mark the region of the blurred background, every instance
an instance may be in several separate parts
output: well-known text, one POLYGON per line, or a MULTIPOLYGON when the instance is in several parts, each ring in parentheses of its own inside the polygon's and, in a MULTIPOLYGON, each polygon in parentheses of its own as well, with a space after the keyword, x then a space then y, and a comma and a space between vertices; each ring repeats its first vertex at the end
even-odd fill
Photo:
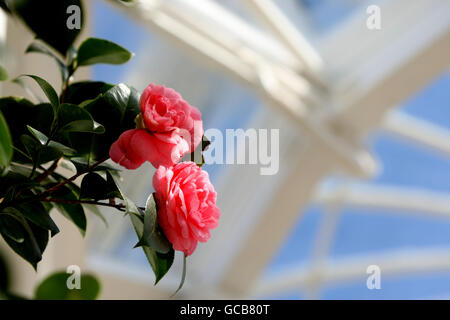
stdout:
MULTIPOLYGON (((220 224, 207 244, 201 244, 189 260, 186 285, 176 298, 183 299, 268 299, 445 299, 450 297, 450 6, 449 0, 205 0, 141 0, 128 7, 113 1, 89 0, 84 3, 88 14, 87 31, 80 39, 90 36, 109 39, 136 53, 131 62, 122 66, 97 66, 84 70, 75 80, 90 79, 116 83, 125 82, 141 90, 152 82, 175 88, 188 101, 202 111, 205 128, 230 129, 280 129, 280 170, 275 176, 261 176, 258 165, 216 164, 205 166, 218 193, 218 203, 222 213, 220 224), (379 266, 382 288, 372 290, 367 287, 368 266, 379 266), (375 13, 367 8, 372 5, 380 7, 381 29, 369 29, 367 22, 375 13)), ((1 250, 13 272, 13 287, 17 293, 29 295, 38 280, 51 272, 76 264, 97 275, 102 283, 102 299, 167 299, 177 287, 181 274, 181 256, 176 257, 175 265, 157 287, 153 286, 153 274, 142 251, 133 247, 137 238, 129 221, 116 211, 103 210, 108 219, 108 228, 95 216, 89 217, 88 236, 83 240, 75 228, 59 218, 63 231, 52 240, 36 276, 32 268, 2 245, 1 250)), ((58 80, 57 70, 48 57, 21 55, 32 39, 20 24, 1 17, 2 43, 12 48, 8 59, 12 74, 33 73, 58 80)), ((148 164, 137 170, 124 173, 123 187, 141 205, 153 190, 151 180, 154 169, 148 164)), ((2 94, 24 95, 20 88, 5 83, 2 94)))

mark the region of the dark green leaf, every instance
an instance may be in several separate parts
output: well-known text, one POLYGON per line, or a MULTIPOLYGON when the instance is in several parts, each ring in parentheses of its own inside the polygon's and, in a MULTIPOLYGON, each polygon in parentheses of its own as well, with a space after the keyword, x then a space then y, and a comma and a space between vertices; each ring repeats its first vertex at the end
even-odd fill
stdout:
POLYGON ((32 127, 27 125, 27 127, 30 132, 39 142, 43 145, 47 144, 48 146, 58 150, 64 154, 67 155, 72 155, 76 153, 76 150, 75 150, 64 145, 58 142, 54 141, 53 140, 47 143, 48 139, 48 137, 44 134, 38 130, 33 128, 32 127))
MULTIPOLYGON (((155 285, 159 282, 169 270, 173 263, 174 257, 174 251, 172 247, 168 253, 160 253, 148 246, 141 246, 153 271, 155 275, 155 285)), ((144 227, 143 218, 143 214, 139 208, 122 192, 119 185, 116 180, 117 188, 121 193, 126 205, 126 211, 129 215, 133 225, 138 238, 139 239, 143 238, 144 227)))
MULTIPOLYGON (((56 205, 61 213, 67 218, 73 222, 79 229, 82 235, 85 235, 87 225, 87 221, 85 213, 82 205, 78 204, 72 204, 58 203, 56 205)), ((69 200, 78 200, 78 196, 74 190, 68 187, 64 187, 57 191, 59 192, 54 194, 55 197, 64 199, 69 200)))
POLYGON ((143 224, 143 232, 142 236, 139 240, 135 247, 144 246, 148 246, 152 248, 159 253, 168 253, 172 247, 170 243, 158 227, 157 218, 157 211, 156 202, 154 198, 154 194, 151 194, 148 198, 146 203, 146 207, 144 213, 143 224))
POLYGON ((109 198, 118 198, 123 199, 120 191, 112 174, 112 173, 116 172, 114 171, 109 169, 107 170, 106 171, 106 177, 108 194, 109 198))
POLYGON ((108 185, 105 179, 103 179, 99 174, 91 172, 85 175, 81 183, 81 193, 80 198, 90 198, 95 200, 108 199, 108 185))
POLYGON ((33 75, 22 75, 21 77, 25 76, 31 78, 36 81, 36 82, 41 88, 49 100, 49 101, 53 108, 55 114, 56 114, 59 106, 59 100, 58 96, 56 92, 50 84, 45 80, 37 76, 33 75))
POLYGON ((8 8, 17 16, 22 19, 27 26, 35 33, 36 37, 44 41, 54 48, 64 56, 73 43, 80 32, 84 21, 82 4, 80 0, 42 0, 38 1, 34 0, 8 0, 8 8), (71 24, 69 29, 69 24, 78 12, 76 8, 80 9, 80 28, 74 27, 71 24), (70 11, 67 9, 75 8, 71 6, 76 6, 75 11, 70 11))
POLYGON ((61 131, 66 132, 81 132, 94 133, 99 134, 104 133, 105 130, 103 126, 96 122, 92 120, 76 120, 67 124, 60 129, 61 131))
POLYGON ((104 127, 92 119, 92 116, 86 111, 82 108, 76 105, 64 103, 60 107, 58 114, 58 126, 60 132, 86 132, 99 134, 104 133, 104 127))
POLYGON ((0 167, 4 168, 8 167, 12 157, 13 153, 13 148, 12 141, 9 129, 6 121, 1 111, 0 112, 0 167))
POLYGON ((99 200, 115 198, 117 197, 120 198, 122 197, 110 173, 107 170, 107 180, 106 180, 98 174, 93 172, 87 174, 84 177, 81 184, 81 193, 80 198, 90 198, 95 200, 99 200))
MULTIPOLYGON (((17 189, 30 184, 31 181, 28 178, 29 175, 25 175, 22 173, 11 170, 5 175, 0 178, 0 193, 5 199, 4 201, 8 200, 8 197, 14 197, 17 189)), ((13 163, 11 169, 15 166, 13 163)))
MULTIPOLYGON (((74 157, 70 159, 72 160, 71 161, 75 166, 78 172, 85 172, 87 169, 92 163, 92 162, 89 163, 87 159, 80 157, 74 157)), ((92 171, 117 171, 117 169, 106 163, 102 163, 104 164, 99 165, 92 169, 92 171)))
POLYGON ((0 233, 8 237, 12 240, 18 243, 23 243, 25 238, 26 232, 18 218, 3 212, 0 215, 0 233))
POLYGON ((204 135, 203 134, 202 141, 202 151, 206 151, 210 145, 211 143, 211 141, 204 135))
POLYGON ((95 300, 98 296, 100 292, 100 283, 93 275, 87 274, 80 274, 80 289, 69 289, 67 283, 70 280, 71 274, 64 272, 59 272, 49 276, 41 282, 35 291, 34 299, 39 300, 95 300))
MULTIPOLYGON (((124 131, 135 128, 135 124, 134 120, 140 112, 139 103, 140 94, 136 90, 123 84, 120 84, 107 91, 106 93, 85 106, 84 109, 90 113, 94 119, 105 127, 105 133, 92 138, 92 147, 89 151, 95 159, 100 159, 108 156, 110 147, 124 131)), ((82 141, 87 140, 84 136, 82 141)))
POLYGON ((52 236, 56 235, 60 231, 56 225, 46 209, 40 202, 33 202, 31 203, 27 203, 17 206, 17 208, 22 214, 26 219, 43 228, 50 231, 52 236))
POLYGON ((79 66, 83 66, 102 63, 105 64, 121 64, 125 63, 131 59, 132 55, 129 51, 122 47, 110 41, 102 39, 94 38, 89 38, 82 43, 79 48, 78 52, 77 61, 79 66))
POLYGON ((44 145, 47 143, 48 139, 48 137, 44 134, 38 130, 31 127, 32 126, 27 125, 27 127, 31 134, 43 145, 44 145))
POLYGON ((77 82, 70 85, 67 89, 65 99, 66 103, 74 104, 78 105, 85 101, 90 100, 97 98, 100 94, 104 94, 110 89, 114 87, 114 85, 103 82, 86 81, 84 82, 77 82))
POLYGON ((77 171, 77 169, 73 162, 68 159, 66 159, 64 158, 61 162, 61 167, 62 167, 74 173, 78 172, 77 171))
MULTIPOLYGON (((48 230, 42 228, 38 226, 33 223, 28 223, 18 210, 13 211, 18 216, 23 227, 24 241, 19 243, 11 239, 10 237, 5 235, 2 230, 0 230, 4 239, 11 248, 18 254, 26 260, 36 269, 37 267, 37 263, 42 259, 42 255, 46 247, 48 242, 49 234, 48 230)), ((12 210, 12 208, 8 208, 8 210, 12 210)))
POLYGON ((39 165, 54 160, 61 158, 63 156, 63 152, 56 148, 49 145, 42 145, 37 141, 31 137, 26 135, 21 136, 21 140, 26 150, 28 155, 33 159, 33 163, 39 165))
MULTIPOLYGON (((164 254, 158 252, 152 248, 148 246, 141 246, 153 271, 155 275, 155 285, 161 280, 168 271, 173 264, 174 256, 174 250, 171 248, 168 253, 164 254)), ((133 214, 130 214, 130 218, 137 234, 138 238, 142 238, 143 232, 143 223, 141 219, 137 216, 133 214)))
POLYGON ((7 97, 3 98, 0 98, 0 110, 3 114, 7 122, 14 125, 9 128, 15 146, 20 140, 20 136, 23 134, 28 133, 27 125, 32 127, 47 135, 49 134, 52 121, 54 116, 52 106, 47 103, 34 105, 29 101, 23 98, 17 97, 7 97))

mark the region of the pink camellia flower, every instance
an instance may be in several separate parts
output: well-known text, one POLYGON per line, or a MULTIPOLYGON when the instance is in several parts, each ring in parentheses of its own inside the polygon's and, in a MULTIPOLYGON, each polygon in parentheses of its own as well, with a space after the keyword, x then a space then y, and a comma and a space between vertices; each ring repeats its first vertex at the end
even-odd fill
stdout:
POLYGON ((150 84, 144 91, 141 96, 139 103, 145 125, 148 130, 152 132, 164 133, 174 131, 176 132, 189 142, 190 153, 198 146, 202 139, 203 133, 203 126, 200 111, 186 102, 182 98, 175 90, 154 84, 150 84))
POLYGON ((110 156, 112 160, 128 169, 136 169, 142 165, 147 160, 156 167, 157 165, 170 166, 178 162, 189 149, 188 143, 180 136, 173 132, 165 134, 151 133, 144 129, 131 129, 123 133, 116 142, 113 143, 110 150, 110 156))
POLYGON ((192 254, 196 248, 198 241, 205 242, 210 238, 210 229, 217 227, 220 215, 220 211, 216 204, 216 193, 209 179, 208 173, 204 171, 193 162, 182 162, 172 167, 168 168, 162 166, 158 168, 153 178, 153 184, 155 191, 158 208, 158 221, 168 240, 172 243, 174 250, 182 251, 188 256, 192 254))
POLYGON ((183 100, 181 96, 171 88, 151 84, 144 90, 139 102, 141 113, 138 117, 137 129, 125 131, 112 145, 110 151, 110 156, 112 160, 129 169, 135 169, 141 166, 143 162, 148 161, 157 169, 160 165, 173 167, 186 153, 193 152, 201 142, 203 134, 203 127, 200 111, 183 100))

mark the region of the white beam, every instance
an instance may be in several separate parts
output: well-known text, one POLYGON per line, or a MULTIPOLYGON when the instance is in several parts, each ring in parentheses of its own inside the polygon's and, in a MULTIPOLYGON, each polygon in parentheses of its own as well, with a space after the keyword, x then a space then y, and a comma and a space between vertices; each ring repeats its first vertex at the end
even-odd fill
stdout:
POLYGON ((414 213, 428 216, 430 215, 442 218, 450 218, 450 194, 437 192, 421 189, 390 186, 380 186, 361 184, 348 185, 344 184, 333 187, 325 187, 317 193, 313 201, 320 204, 327 205, 331 205, 337 203, 344 208, 347 207, 356 207, 366 209, 377 209, 386 210, 390 213, 395 213, 410 214, 414 213))
POLYGON ((277 5, 271 0, 246 0, 245 2, 268 26, 274 33, 292 52, 302 63, 306 73, 310 77, 324 86, 324 81, 322 77, 322 73, 324 68, 324 64, 321 57, 318 53, 305 38, 289 20, 277 5))
POLYGON ((364 285, 368 275, 366 271, 368 266, 372 265, 376 265, 380 267, 383 278, 401 275, 402 276, 420 274, 418 273, 447 272, 450 268, 450 248, 434 248, 432 249, 400 250, 381 254, 371 255, 360 255, 349 258, 343 258, 339 260, 329 261, 321 270, 320 275, 308 266, 286 268, 279 271, 276 276, 264 279, 253 289, 253 296, 264 296, 277 294, 292 290, 306 290, 311 276, 320 277, 322 285, 334 285, 341 282, 360 281, 364 285))
POLYGON ((418 144, 449 157, 450 155, 450 130, 447 129, 409 115, 403 112, 393 111, 388 113, 382 122, 382 126, 381 129, 413 143, 416 145, 418 144))
MULTIPOLYGON (((400 18, 408 12, 407 18, 399 19, 405 24, 398 28, 381 29, 379 36, 370 36, 370 30, 365 31, 366 37, 375 37, 374 46, 368 46, 372 51, 363 50, 364 62, 349 65, 348 74, 337 80, 339 87, 336 93, 334 111, 325 115, 336 129, 338 133, 353 139, 363 139, 367 133, 379 126, 386 111, 400 104, 450 67, 450 19, 450 2, 438 0, 426 1, 421 0, 411 3, 411 8, 402 6, 397 10, 405 10, 399 12, 400 18)), ((401 1, 388 1, 388 4, 397 5, 401 1)), ((383 12, 392 14, 388 6, 383 12)), ((358 52, 358 46, 355 42, 354 51, 358 52)), ((340 70, 341 74, 345 74, 344 70, 340 70)))

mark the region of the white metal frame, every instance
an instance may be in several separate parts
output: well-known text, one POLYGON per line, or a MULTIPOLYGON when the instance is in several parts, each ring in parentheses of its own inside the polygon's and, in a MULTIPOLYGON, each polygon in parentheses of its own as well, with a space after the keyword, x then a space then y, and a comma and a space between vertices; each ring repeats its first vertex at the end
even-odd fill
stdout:
MULTIPOLYGON (((272 35, 256 29, 212 0, 175 0, 171 1, 143 0, 125 10, 130 16, 169 38, 186 50, 218 70, 229 74, 254 90, 274 111, 263 110, 254 127, 286 126, 280 151, 284 167, 278 175, 269 179, 261 176, 252 168, 232 168, 218 190, 224 201, 220 204, 224 214, 212 240, 190 260, 190 264, 197 273, 191 275, 185 295, 189 297, 207 297, 194 294, 200 286, 212 297, 245 297, 252 294, 263 295, 294 288, 307 290, 309 297, 317 297, 317 291, 324 282, 360 276, 366 266, 364 261, 327 263, 326 254, 338 216, 337 212, 342 205, 377 206, 391 210, 408 210, 447 217, 450 212, 446 196, 417 191, 417 197, 411 199, 407 191, 367 187, 315 192, 317 183, 330 174, 340 172, 355 177, 372 177, 376 172, 376 162, 363 146, 364 137, 375 129, 380 128, 448 155, 450 139, 446 130, 391 110, 449 67, 450 37, 450 4, 447 0, 387 1, 380 1, 383 17, 383 31, 370 31, 364 27, 366 15, 360 11, 320 43, 317 51, 270 0, 245 0, 246 4, 267 24, 272 35), (301 210, 312 199, 324 204, 329 210, 318 235, 312 269, 296 268, 273 279, 260 279, 261 273, 299 217, 301 210), (232 183, 247 179, 260 188, 257 193, 248 192, 249 185, 232 183), (290 120, 291 125, 273 115, 280 111, 290 120), (342 48, 352 48, 342 57, 342 48)), ((403 252, 385 256, 385 267, 394 270, 432 270, 449 267, 445 251, 418 252, 416 257, 429 256, 433 263, 412 266, 401 261, 403 252)))

